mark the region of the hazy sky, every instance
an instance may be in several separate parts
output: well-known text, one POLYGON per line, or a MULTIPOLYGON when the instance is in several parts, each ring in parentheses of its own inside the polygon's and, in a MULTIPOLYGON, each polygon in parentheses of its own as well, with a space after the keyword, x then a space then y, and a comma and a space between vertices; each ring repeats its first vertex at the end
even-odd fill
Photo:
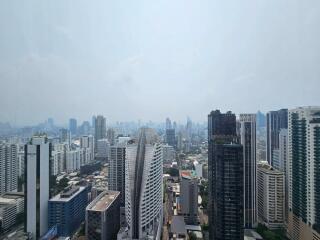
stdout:
POLYGON ((172 119, 184 121, 188 115, 195 121, 205 121, 208 113, 212 109, 232 110, 237 113, 263 111, 295 106, 320 104, 320 0, 314 0, 156 0, 0 0, 0 122, 7 121, 18 124, 32 124, 52 117, 59 123, 65 123, 70 116, 81 120, 90 119, 93 114, 103 113, 109 121, 124 120, 164 120, 168 115, 172 119))

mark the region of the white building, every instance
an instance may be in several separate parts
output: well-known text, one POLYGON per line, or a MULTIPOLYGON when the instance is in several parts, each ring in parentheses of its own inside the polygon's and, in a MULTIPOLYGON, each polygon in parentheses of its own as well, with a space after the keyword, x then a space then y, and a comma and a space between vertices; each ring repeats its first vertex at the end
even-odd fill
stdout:
POLYGON ((163 145, 163 159, 164 163, 173 163, 171 162, 175 161, 175 152, 174 147, 167 144, 165 145, 163 145))
POLYGON ((162 166, 163 162, 162 155, 162 147, 158 140, 158 137, 152 129, 146 128, 142 128, 139 132, 139 137, 134 143, 128 144, 126 149, 125 176, 125 213, 128 226, 125 238, 134 239, 160 239, 162 227, 162 219, 163 211, 162 207, 163 191, 163 186, 162 177, 163 171, 162 166))
POLYGON ((259 163, 257 173, 258 195, 258 218, 261 223, 272 229, 280 228, 284 226, 284 202, 285 198, 284 195, 285 191, 284 184, 284 173, 277 170, 266 163, 259 163))
POLYGON ((26 174, 25 178, 26 182, 25 186, 26 218, 26 227, 25 231, 30 233, 32 235, 33 239, 37 239, 48 231, 48 211, 49 189, 49 171, 50 165, 49 163, 51 155, 50 151, 49 142, 45 136, 35 136, 31 139, 30 143, 26 144, 26 151, 25 168, 26 174))
POLYGON ((17 173, 18 161, 18 146, 14 144, 1 144, 0 147, 0 194, 3 193, 13 191, 17 191, 18 184, 17 183, 18 171, 17 173))
POLYGON ((64 152, 58 151, 52 151, 52 159, 50 164, 51 168, 51 172, 50 173, 55 176, 59 174, 63 171, 63 164, 64 156, 64 152))
POLYGON ((81 150, 79 149, 75 150, 67 151, 66 154, 66 170, 67 172, 71 172, 79 170, 81 165, 81 150))
POLYGON ((94 137, 91 135, 87 136, 87 135, 80 137, 80 147, 87 150, 84 151, 86 152, 90 152, 89 158, 86 162, 88 163, 94 160, 94 137))

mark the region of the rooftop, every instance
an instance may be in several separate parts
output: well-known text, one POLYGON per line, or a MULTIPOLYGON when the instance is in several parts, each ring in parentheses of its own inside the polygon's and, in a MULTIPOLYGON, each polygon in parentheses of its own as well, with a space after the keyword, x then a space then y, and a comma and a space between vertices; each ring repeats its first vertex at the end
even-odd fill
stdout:
POLYGON ((81 187, 73 187, 69 189, 66 189, 65 191, 58 194, 50 199, 49 201, 60 202, 67 202, 74 198, 76 196, 84 190, 85 190, 86 187, 85 187, 79 186, 81 187))
POLYGON ((260 162, 259 164, 258 162, 258 170, 262 171, 269 174, 279 175, 283 175, 283 172, 281 172, 276 169, 268 164, 269 163, 264 162, 260 162))
POLYGON ((109 207, 113 202, 120 194, 120 192, 116 191, 104 191, 96 197, 96 198, 87 208, 87 210, 96 211, 104 211, 108 209, 109 207))

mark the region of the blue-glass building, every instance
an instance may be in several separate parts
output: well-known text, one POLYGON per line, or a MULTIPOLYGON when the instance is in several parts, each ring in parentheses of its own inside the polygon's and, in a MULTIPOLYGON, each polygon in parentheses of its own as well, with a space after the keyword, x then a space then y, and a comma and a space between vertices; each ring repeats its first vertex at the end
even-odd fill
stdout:
POLYGON ((58 236, 70 236, 79 228, 81 223, 85 221, 85 210, 87 206, 88 202, 88 194, 87 187, 70 187, 66 189, 62 192, 49 200, 48 211, 48 227, 50 228, 56 225, 58 229, 58 236))

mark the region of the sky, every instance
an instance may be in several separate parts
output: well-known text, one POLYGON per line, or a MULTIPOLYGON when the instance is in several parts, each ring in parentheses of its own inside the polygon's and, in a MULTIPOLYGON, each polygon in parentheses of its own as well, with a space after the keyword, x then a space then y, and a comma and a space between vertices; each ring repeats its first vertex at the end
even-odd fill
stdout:
POLYGON ((90 120, 92 115, 103 114, 110 121, 150 120, 164 121, 166 117, 179 121, 186 121, 187 116, 196 121, 204 122, 212 109, 231 110, 236 113, 252 113, 258 110, 265 111, 308 105, 320 105, 320 1, 316 0, 218 0, 91 0, 0 0, 0 122, 8 121, 14 124, 34 124, 51 117, 58 123, 66 123, 71 116, 80 120, 90 120))

